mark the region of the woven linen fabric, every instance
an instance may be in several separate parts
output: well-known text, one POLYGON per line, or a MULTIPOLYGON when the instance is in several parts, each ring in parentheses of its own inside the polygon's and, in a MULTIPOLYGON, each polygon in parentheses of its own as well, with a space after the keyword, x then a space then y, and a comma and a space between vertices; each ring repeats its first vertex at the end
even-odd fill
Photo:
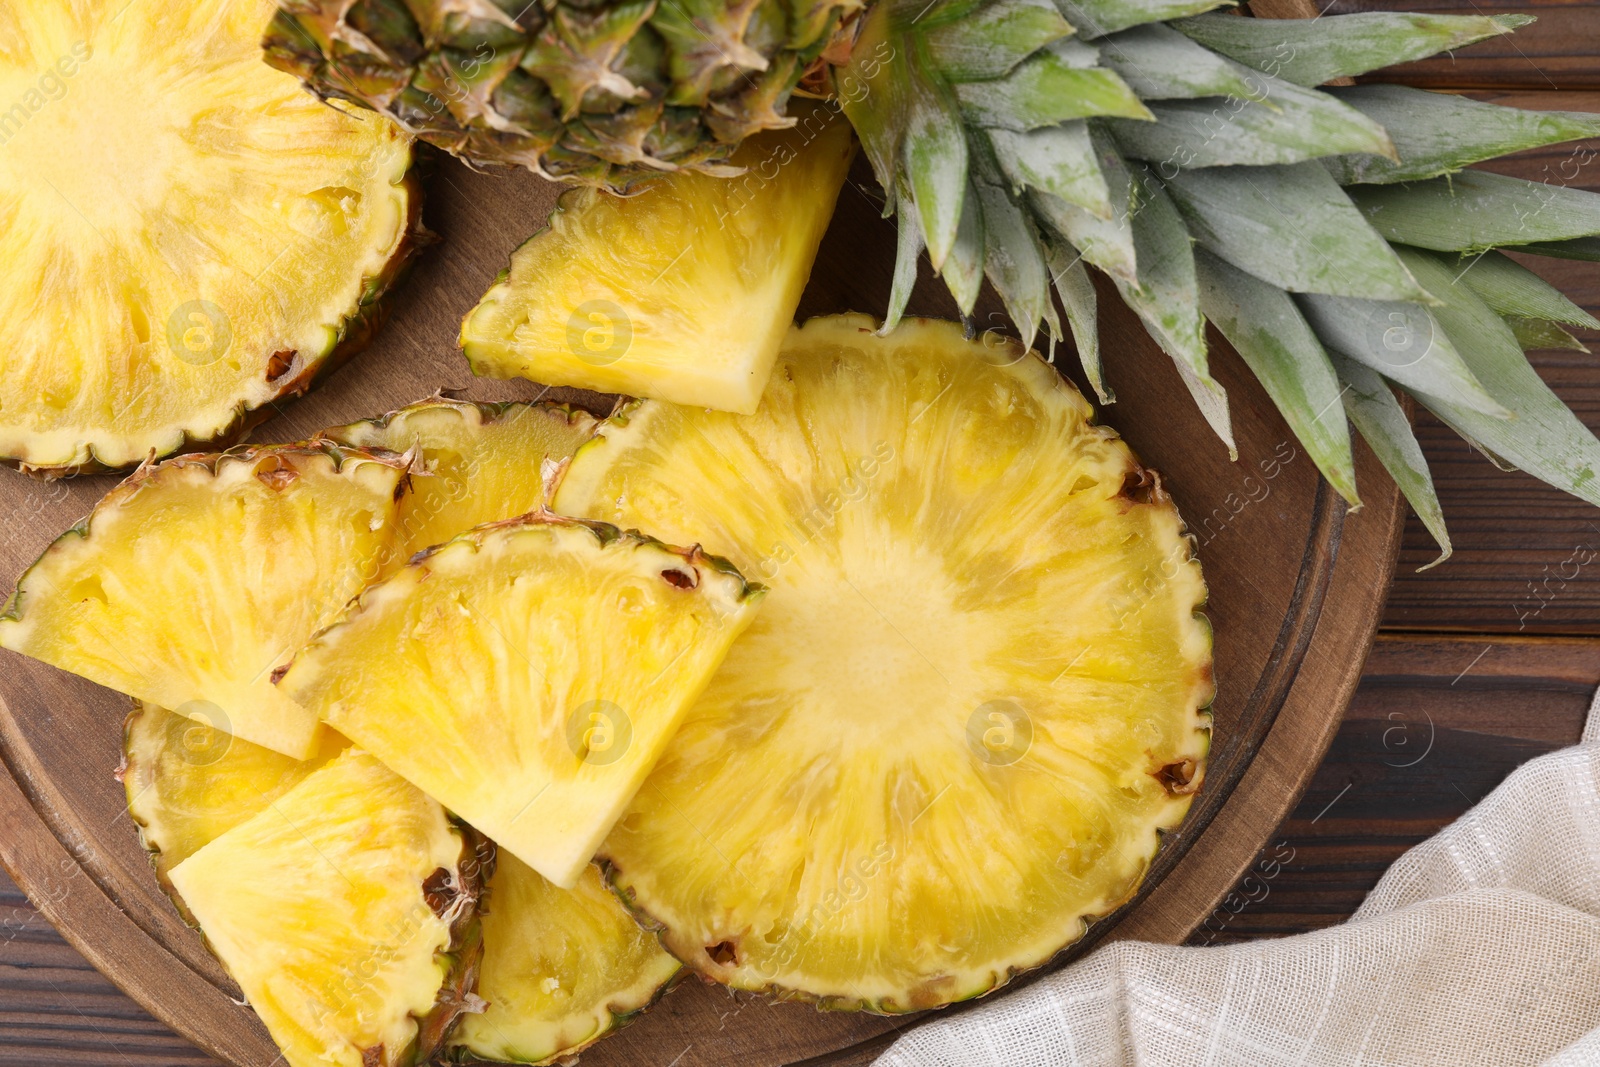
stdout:
POLYGON ((1467 814, 1397 860, 1349 922, 1315 933, 1220 947, 1184 947, 1133 942, 1114 942, 1043 980, 983 1005, 921 1026, 897 1040, 874 1067, 1270 1067, 1274 1065, 1442 1065, 1446 1067, 1600 1067, 1600 698, 1598 693, 1580 745, 1526 763, 1467 814))

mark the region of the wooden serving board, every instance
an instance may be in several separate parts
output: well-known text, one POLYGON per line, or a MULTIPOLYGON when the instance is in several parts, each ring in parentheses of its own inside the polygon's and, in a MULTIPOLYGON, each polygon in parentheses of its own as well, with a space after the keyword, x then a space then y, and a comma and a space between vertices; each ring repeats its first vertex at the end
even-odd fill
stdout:
MULTIPOLYGON (((1235 463, 1207 428, 1169 362, 1109 289, 1100 297, 1108 379, 1120 400, 1103 414, 1164 477, 1195 537, 1212 595, 1208 610, 1216 635, 1215 735, 1207 781, 1182 829, 1169 837, 1139 897, 1053 965, 1110 936, 1179 942, 1206 919, 1300 794, 1337 727, 1371 643, 1395 559, 1403 512, 1397 492, 1369 452, 1358 448, 1358 472, 1366 506, 1352 513, 1327 486, 1234 353, 1213 335, 1215 373, 1229 392, 1240 454, 1235 463)), ((155 1016, 224 1061, 244 1067, 270 1067, 278 1058, 269 1038, 225 975, 158 889, 114 777, 127 698, 12 653, 0 654, 0 861, 78 950, 155 1016)), ((253 439, 286 442, 450 388, 472 398, 533 398, 547 392, 532 384, 477 381, 455 347, 457 324, 523 239, 544 224, 556 190, 528 174, 484 175, 445 159, 434 167, 426 218, 446 241, 429 252, 395 300, 396 313, 375 344, 309 398, 287 405, 253 439)), ((840 1065, 868 1063, 911 1018, 835 1014, 739 995, 689 980, 640 1021, 583 1055, 584 1067, 840 1065)), ((858 164, 815 268, 800 316, 851 310, 880 312, 887 304, 894 243, 866 169, 858 164)), ((0 552, 0 582, 8 588, 51 539, 82 516, 116 480, 107 476, 46 484, 0 469, 0 511, 8 516, 0 552)), ((925 277, 912 309, 948 317, 954 310, 938 283, 925 277)), ((1000 327, 1004 318, 992 302, 979 305, 977 328, 1000 327)), ((1067 347, 1058 360, 1077 379, 1075 357, 1067 347)), ((549 395, 594 403, 596 398, 554 389, 549 395)))

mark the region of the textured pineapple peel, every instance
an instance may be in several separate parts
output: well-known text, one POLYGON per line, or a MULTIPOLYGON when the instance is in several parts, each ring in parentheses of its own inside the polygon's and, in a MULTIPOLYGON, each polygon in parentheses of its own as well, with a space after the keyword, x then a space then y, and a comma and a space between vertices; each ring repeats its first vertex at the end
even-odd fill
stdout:
POLYGON ((392 556, 396 502, 406 488, 407 462, 398 455, 311 445, 248 448, 211 456, 185 457, 142 469, 104 497, 85 521, 57 539, 23 576, 0 622, 0 644, 134 697, 165 707, 297 759, 312 755, 317 745, 318 720, 273 686, 273 676, 392 556))
POLYGON ((483 1012, 464 1015, 448 1045, 470 1056, 494 1062, 543 1063, 578 1052, 648 1008, 666 991, 682 966, 663 949, 651 933, 640 928, 607 887, 596 867, 588 865, 571 890, 562 890, 504 851, 486 889, 482 928, 484 949, 475 993, 488 1004, 483 1012))
POLYGON ((409 1062, 421 1019, 429 1014, 449 970, 453 927, 476 902, 467 849, 440 806, 369 755, 352 748, 312 773, 247 820, 222 833, 169 872, 173 884, 202 926, 209 944, 233 976, 292 1067, 398 1067, 409 1062))
POLYGON ((764 590, 750 585, 723 561, 600 524, 579 522, 544 513, 479 528, 429 552, 363 593, 346 615, 299 654, 281 682, 284 691, 560 887, 571 888, 691 705, 749 621, 764 590))
POLYGON ((1213 687, 1201 572, 1172 502, 1112 430, 1092 424, 1090 405, 1035 354, 963 339, 958 325, 916 320, 881 338, 870 319, 849 316, 815 320, 790 333, 759 411, 748 417, 643 402, 619 415, 577 454, 555 496, 557 510, 701 541, 771 587, 767 602, 698 701, 600 853, 614 886, 692 969, 729 985, 889 1013, 926 1008, 981 994, 1047 959, 1135 892, 1165 830, 1178 826, 1204 773, 1213 687))
POLYGON ((685 171, 656 178, 632 196, 620 196, 590 188, 566 193, 546 229, 516 250, 509 268, 462 323, 460 342, 476 373, 665 399, 678 403, 744 412, 754 412, 796 308, 855 151, 848 124, 825 106, 798 107, 796 127, 753 136, 733 158, 746 172, 732 179, 685 171))
POLYGON ((0 348, 0 456, 28 467, 60 471, 127 467, 186 445, 234 435, 269 412, 270 400, 307 389, 315 377, 361 343, 377 321, 377 301, 418 245, 420 193, 407 177, 412 161, 410 142, 388 119, 352 108, 330 108, 260 61, 259 36, 273 8, 261 0, 140 4, 96 0, 82 4, 26 3, 0 9, 0 100, 20 103, 0 115, 0 348))

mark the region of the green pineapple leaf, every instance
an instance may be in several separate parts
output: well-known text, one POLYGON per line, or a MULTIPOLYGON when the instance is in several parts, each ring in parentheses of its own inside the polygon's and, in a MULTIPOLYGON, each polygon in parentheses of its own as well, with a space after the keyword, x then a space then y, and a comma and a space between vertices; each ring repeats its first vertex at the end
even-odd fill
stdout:
POLYGON ((1182 168, 1288 164, 1351 152, 1391 154, 1395 151, 1383 126, 1329 95, 1258 74, 1260 93, 1252 98, 1153 101, 1149 106, 1157 121, 1150 123, 1116 120, 1107 121, 1123 151, 1131 156, 1160 164, 1163 175, 1182 168))
POLYGON ((911 196, 934 268, 941 270, 958 239, 968 187, 967 139, 954 100, 947 87, 920 73, 917 65, 908 62, 907 123, 902 147, 903 163, 911 196))
POLYGON ((1114 210, 1106 179, 1099 166, 1086 121, 1077 120, 1024 133, 997 129, 987 131, 990 143, 1001 168, 1015 189, 1038 189, 1079 207, 1102 219, 1111 219, 1114 210))
POLYGON ((1326 347, 1410 389, 1419 389, 1495 418, 1510 418, 1510 412, 1491 396, 1468 367, 1431 311, 1420 304, 1363 300, 1319 294, 1303 294, 1297 298, 1305 317, 1326 347))
POLYGON ((918 277, 919 256, 925 247, 920 226, 910 214, 902 214, 897 225, 897 252, 889 303, 880 333, 886 334, 894 329, 900 322, 918 277))
POLYGON ((1578 339, 1558 324, 1549 320, 1508 315, 1501 315, 1524 351, 1547 349, 1571 350, 1588 353, 1589 349, 1578 339))
POLYGON ((1099 38, 1134 26, 1197 15, 1225 5, 1232 6, 1232 0, 1056 0, 1062 13, 1086 39, 1099 38))
POLYGON ((1056 289, 1067 312, 1068 321, 1085 375, 1102 404, 1115 403, 1115 396, 1104 383, 1098 341, 1097 294, 1082 258, 1070 244, 1047 233, 1045 239, 1048 252, 1048 262, 1056 289))
POLYGON ((988 80, 1002 78, 1038 50, 1075 32, 1049 0, 997 0, 964 19, 945 22, 927 30, 926 39, 930 60, 943 77, 953 83, 988 80))
POLYGON ((1388 472, 1440 548, 1439 556, 1417 570, 1427 570, 1451 558, 1452 546, 1429 468, 1402 406, 1379 374, 1367 367, 1329 352, 1334 367, 1344 385, 1341 396, 1346 415, 1388 472))
POLYGON ((1034 222, 1010 196, 997 163, 975 148, 974 189, 983 218, 984 270, 1025 343, 1031 345, 1051 306, 1050 275, 1034 222))
POLYGON ((1185 171, 1168 180, 1168 188, 1200 244, 1237 267, 1292 292, 1317 292, 1372 299, 1429 302, 1433 299, 1421 289, 1385 241, 1364 220, 1344 192, 1317 162, 1270 167, 1223 167, 1185 171))
POLYGON ((1340 184, 1401 182, 1425 179, 1455 172, 1468 165, 1526 149, 1600 135, 1600 114, 1532 111, 1474 101, 1464 97, 1397 86, 1373 84, 1327 90, 1335 97, 1366 114, 1388 131, 1398 154, 1398 160, 1371 154, 1353 154, 1328 160, 1326 165, 1340 184))
POLYGON ((1457 277, 1476 293, 1491 309, 1504 316, 1509 315, 1600 329, 1600 322, 1532 271, 1497 251, 1489 251, 1477 256, 1463 258, 1459 263, 1457 277))
POLYGON ((1440 257, 1418 250, 1403 248, 1397 250, 1417 279, 1442 302, 1433 312, 1466 362, 1487 390, 1515 414, 1512 420, 1497 419, 1417 390, 1412 393, 1420 402, 1469 441, 1529 473, 1588 502, 1600 505, 1600 442, 1544 383, 1527 359, 1509 326, 1464 283, 1456 283, 1450 266, 1440 257))
POLYGON ((1037 189, 1030 196, 1030 204, 1045 226, 1063 237, 1080 252, 1085 260, 1119 281, 1132 282, 1137 278, 1137 258, 1131 220, 1135 208, 1133 179, 1109 137, 1091 126, 1090 135, 1098 167, 1107 189, 1112 211, 1102 217, 1037 189))
POLYGON ((1212 52, 1164 25, 1145 25, 1116 34, 1098 42, 1100 63, 1120 76, 1142 100, 1155 100, 1222 96, 1255 99, 1261 94, 1258 84, 1261 75, 1212 52))
POLYGON ((1346 190, 1373 228, 1393 242, 1440 251, 1476 251, 1495 247, 1566 241, 1600 234, 1600 197, 1591 192, 1524 180, 1478 170, 1469 170, 1450 176, 1402 185, 1354 185, 1346 190))
POLYGON ((967 193, 963 199, 962 212, 954 240, 940 270, 941 275, 956 301, 963 317, 970 315, 980 293, 984 276, 985 250, 985 222, 983 208, 973 183, 969 178, 967 193))
POLYGON ((1329 483, 1354 507, 1360 507, 1347 422, 1341 403, 1341 388, 1329 357, 1287 293, 1201 250, 1196 256, 1202 307, 1207 318, 1215 324, 1249 366, 1329 483))
POLYGON ((1491 37, 1506 34, 1535 20, 1527 16, 1447 16, 1405 13, 1362 13, 1309 19, 1244 19, 1221 15, 1204 15, 1172 23, 1174 28, 1202 44, 1255 69, 1307 87, 1452 50, 1491 37))
POLYGON ((1077 118, 1102 115, 1150 119, 1150 112, 1125 82, 1113 71, 1097 65, 1100 53, 1093 47, 1071 38, 1047 46, 1003 78, 956 85, 962 114, 971 125, 1023 132, 1077 118))

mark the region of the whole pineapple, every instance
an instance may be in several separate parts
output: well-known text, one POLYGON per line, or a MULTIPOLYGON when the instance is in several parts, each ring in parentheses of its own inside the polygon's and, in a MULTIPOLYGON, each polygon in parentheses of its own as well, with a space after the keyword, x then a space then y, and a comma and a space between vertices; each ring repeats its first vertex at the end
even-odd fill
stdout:
POLYGON ((924 249, 966 313, 988 279, 1024 337, 1064 337, 1055 292, 1091 383, 1105 403, 1089 266, 1102 270, 1171 358, 1216 433, 1233 448, 1227 397, 1210 372, 1204 326, 1209 319, 1235 345, 1333 486, 1357 504, 1349 421, 1368 441, 1449 555, 1449 542, 1427 467, 1391 387, 1403 389, 1489 455, 1600 505, 1600 443, 1537 378, 1522 349, 1577 344, 1562 326, 1600 323, 1497 249, 1600 260, 1600 196, 1461 168, 1517 150, 1600 134, 1596 115, 1523 111, 1390 85, 1315 87, 1513 31, 1527 18, 1374 13, 1301 20, 1265 20, 1212 12, 1219 0, 879 0, 875 3, 793 0, 293 0, 271 24, 268 57, 325 95, 365 102, 475 164, 515 163, 558 177, 620 188, 667 169, 723 170, 735 145, 753 131, 786 124, 785 99, 800 85, 831 96, 853 123, 899 223, 900 257, 885 330, 901 317, 924 249))

